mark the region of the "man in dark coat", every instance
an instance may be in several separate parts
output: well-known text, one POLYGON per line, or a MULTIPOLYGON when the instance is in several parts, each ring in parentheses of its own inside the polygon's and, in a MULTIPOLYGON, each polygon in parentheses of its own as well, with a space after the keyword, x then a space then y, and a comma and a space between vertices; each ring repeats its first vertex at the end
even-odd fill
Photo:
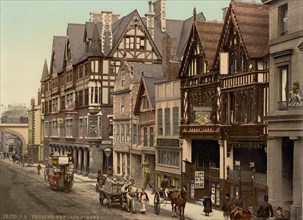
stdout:
POLYGON ((212 211, 212 203, 211 198, 207 195, 206 195, 203 200, 203 204, 204 208, 203 211, 205 214, 205 216, 209 216, 209 213, 213 212, 212 211))
POLYGON ((264 201, 260 206, 259 210, 257 212, 257 217, 261 217, 266 218, 273 217, 274 215, 273 209, 271 204, 268 201, 268 197, 266 194, 264 197, 264 201))

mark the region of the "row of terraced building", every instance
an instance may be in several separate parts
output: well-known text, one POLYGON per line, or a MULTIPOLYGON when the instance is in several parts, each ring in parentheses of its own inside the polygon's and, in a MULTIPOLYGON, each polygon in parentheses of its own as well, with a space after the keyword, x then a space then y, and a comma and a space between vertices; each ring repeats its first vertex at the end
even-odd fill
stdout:
POLYGON ((226 192, 233 198, 240 194, 246 206, 256 211, 265 194, 269 194, 269 198, 274 207, 282 206, 291 219, 302 219, 302 138, 303 134, 302 107, 303 32, 302 15, 299 11, 303 9, 303 1, 273 0, 264 0, 263 4, 233 1, 223 11, 223 22, 208 21, 202 13, 193 12, 186 20, 166 19, 165 0, 157 0, 148 4, 149 11, 142 18, 136 9, 122 18, 108 10, 90 14, 90 20, 84 24, 68 24, 66 36, 54 36, 49 68, 45 61, 41 81, 41 102, 43 130, 43 158, 47 158, 51 152, 72 153, 77 173, 94 178, 99 169, 105 174, 110 166, 116 175, 134 177, 137 185, 143 186, 146 168, 152 171, 152 184, 158 188, 164 176, 168 176, 171 186, 187 188, 189 200, 194 202, 209 194, 215 207, 220 208, 226 192))

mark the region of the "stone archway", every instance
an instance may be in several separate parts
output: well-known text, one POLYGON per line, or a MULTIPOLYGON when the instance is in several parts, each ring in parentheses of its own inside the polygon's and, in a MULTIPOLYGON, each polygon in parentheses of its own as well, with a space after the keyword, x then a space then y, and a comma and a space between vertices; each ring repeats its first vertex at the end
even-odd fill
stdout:
POLYGON ((18 137, 21 143, 21 149, 22 155, 26 154, 27 153, 28 137, 28 124, 0 124, 0 132, 3 132, 8 133, 14 135, 18 137))

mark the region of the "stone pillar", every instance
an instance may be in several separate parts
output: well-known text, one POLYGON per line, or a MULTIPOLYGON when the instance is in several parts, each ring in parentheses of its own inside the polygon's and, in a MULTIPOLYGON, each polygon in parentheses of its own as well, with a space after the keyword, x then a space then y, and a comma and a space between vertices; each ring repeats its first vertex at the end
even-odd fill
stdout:
POLYGON ((283 196, 282 192, 283 192, 282 170, 282 139, 280 138, 276 138, 270 137, 272 138, 268 138, 267 145, 267 180, 269 199, 269 201, 275 208, 283 203, 283 196))
POLYGON ((88 175, 87 170, 88 164, 87 157, 88 153, 88 149, 86 148, 84 148, 83 151, 83 160, 82 173, 85 177, 86 176, 88 175))
POLYGON ((75 169, 78 163, 77 162, 78 157, 77 159, 77 152, 78 150, 75 146, 73 149, 73 161, 75 169))
POLYGON ((293 176, 293 203, 290 208, 290 219, 293 220, 297 220, 302 219, 302 178, 303 162, 302 164, 303 153, 302 146, 303 148, 303 143, 301 138, 291 138, 294 142, 294 147, 293 176))
POLYGON ((78 163, 77 174, 82 174, 82 148, 79 148, 78 151, 78 163))

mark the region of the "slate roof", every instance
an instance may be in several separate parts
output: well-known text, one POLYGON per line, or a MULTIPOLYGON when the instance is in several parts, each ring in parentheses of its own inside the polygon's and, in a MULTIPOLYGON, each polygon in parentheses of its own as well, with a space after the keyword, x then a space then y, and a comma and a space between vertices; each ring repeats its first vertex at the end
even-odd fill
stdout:
POLYGON ((54 36, 53 39, 53 50, 52 50, 55 55, 55 64, 57 73, 61 73, 63 71, 64 63, 65 49, 66 41, 66 37, 62 36, 54 36))
POLYGON ((253 3, 239 2, 231 2, 229 10, 234 18, 235 24, 238 29, 246 49, 247 53, 250 58, 261 57, 265 56, 269 51, 268 43, 269 33, 269 6, 265 5, 253 3))
POLYGON ((145 85, 146 92, 148 96, 151 103, 153 110, 155 107, 155 84, 167 81, 167 79, 160 77, 162 78, 156 78, 152 77, 142 76, 142 80, 144 85, 145 85))
MULTIPOLYGON (((169 34, 172 37, 176 38, 177 48, 177 60, 181 60, 184 54, 184 52, 188 38, 189 38, 190 32, 194 18, 193 17, 193 16, 185 20, 166 19, 166 33, 161 32, 161 27, 159 22, 156 18, 154 24, 154 40, 162 56, 162 40, 165 34, 169 34)), ((199 20, 205 20, 203 13, 200 13, 196 15, 196 19, 199 20)))
POLYGON ((217 48, 218 48, 218 44, 222 30, 223 24, 223 22, 200 21, 195 21, 195 25, 197 33, 205 55, 209 68, 212 68, 216 54, 217 48))
POLYGON ((67 32, 67 36, 68 35, 71 48, 71 56, 72 63, 73 65, 78 63, 80 61, 84 54, 85 50, 85 43, 83 40, 84 36, 85 24, 68 24, 67 32))
POLYGON ((161 78, 163 77, 162 66, 161 64, 150 64, 138 63, 130 62, 128 63, 132 69, 133 73, 132 71, 133 76, 132 83, 139 83, 141 78, 142 74, 147 77, 161 78))
POLYGON ((47 62, 46 58, 44 64, 41 78, 40 82, 43 82, 48 79, 49 75, 48 67, 47 62))

